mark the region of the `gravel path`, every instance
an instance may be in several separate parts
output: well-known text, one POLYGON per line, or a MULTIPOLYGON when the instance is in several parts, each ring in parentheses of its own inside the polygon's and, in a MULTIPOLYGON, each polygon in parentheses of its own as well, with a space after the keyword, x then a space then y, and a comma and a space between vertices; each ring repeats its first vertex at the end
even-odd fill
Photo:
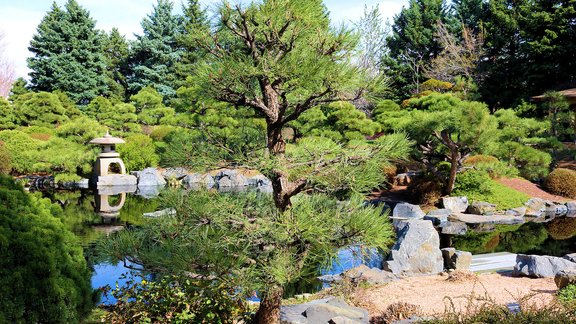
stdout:
POLYGON ((466 312, 472 311, 484 303, 494 303, 503 305, 520 301, 520 297, 532 296, 529 301, 532 305, 539 306, 548 305, 554 298, 554 294, 558 291, 553 278, 541 278, 537 279, 513 277, 495 273, 480 274, 476 277, 453 282, 447 280, 447 275, 441 275, 405 278, 385 285, 358 290, 353 297, 354 305, 368 309, 371 316, 380 315, 391 303, 404 302, 416 305, 420 307, 424 315, 442 314, 446 311, 466 312))

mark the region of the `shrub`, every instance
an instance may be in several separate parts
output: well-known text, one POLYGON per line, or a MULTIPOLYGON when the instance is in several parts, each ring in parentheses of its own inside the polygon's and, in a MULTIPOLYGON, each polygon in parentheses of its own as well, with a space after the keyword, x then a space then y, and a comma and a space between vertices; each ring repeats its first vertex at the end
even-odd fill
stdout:
POLYGON ((0 139, 5 143, 5 147, 11 158, 12 170, 17 173, 24 173, 29 172, 33 169, 33 165, 39 158, 39 154, 38 152, 40 148, 41 142, 32 138, 27 134, 23 132, 15 130, 6 130, 4 131, 0 131, 0 139))
POLYGON ((572 307, 576 306, 576 285, 572 284, 565 287, 558 292, 558 298, 561 303, 567 306, 572 306, 572 307))
POLYGON ((175 130, 175 127, 171 126, 157 126, 156 128, 155 126, 150 135, 150 137, 155 141, 161 141, 169 134, 175 130))
POLYGON ((413 198, 415 203, 423 205, 434 205, 439 200, 442 195, 442 184, 437 180, 431 177, 425 177, 417 179, 408 185, 408 190, 411 194, 413 198))
POLYGON ((107 323, 163 323, 167 322, 174 323, 235 323, 246 310, 246 301, 245 296, 238 294, 233 287, 227 287, 222 284, 218 285, 206 280, 195 280, 188 277, 166 276, 154 281, 143 280, 139 281, 132 276, 125 285, 111 291, 111 295, 117 299, 116 303, 108 313, 102 318, 107 323))
POLYGON ((576 171, 568 169, 558 168, 549 174, 545 181, 545 186, 547 190, 554 194, 570 198, 572 199, 576 199, 576 171))
POLYGON ((490 178, 488 172, 480 170, 469 170, 458 175, 456 179, 455 188, 452 194, 455 195, 467 196, 472 201, 486 201, 497 205, 498 209, 502 210, 521 206, 531 197, 499 183, 490 178))
POLYGON ((50 140, 51 136, 52 136, 51 134, 43 133, 30 133, 29 136, 34 139, 36 139, 42 141, 46 141, 50 140))
POLYGON ((142 134, 135 134, 125 138, 126 143, 118 145, 117 149, 125 163, 127 170, 141 170, 147 167, 153 167, 158 164, 159 158, 155 151, 155 146, 151 138, 142 134))
POLYGON ((11 158, 10 153, 5 146, 4 142, 0 140, 0 174, 9 174, 12 168, 11 165, 11 158))
POLYGON ((422 310, 420 306, 404 302, 396 302, 389 305, 384 312, 380 315, 371 318, 370 324, 391 323, 407 319, 411 317, 420 315, 422 310))
POLYGON ((82 249, 74 234, 68 231, 56 216, 62 212, 59 206, 51 204, 48 199, 40 199, 27 193, 11 179, 0 175, 0 323, 78 323, 89 313, 94 303, 95 295, 90 286, 90 273, 83 255, 82 249))

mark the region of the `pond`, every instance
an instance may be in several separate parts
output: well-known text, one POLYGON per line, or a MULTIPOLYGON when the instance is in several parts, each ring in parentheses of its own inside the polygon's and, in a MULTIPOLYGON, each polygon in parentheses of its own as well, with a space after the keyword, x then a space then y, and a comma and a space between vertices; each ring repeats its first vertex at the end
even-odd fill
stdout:
MULTIPOLYGON (((145 221, 143 214, 153 212, 161 209, 157 196, 158 192, 154 190, 137 194, 121 192, 121 191, 96 193, 90 190, 79 190, 75 191, 61 191, 43 192, 44 197, 49 198, 63 208, 64 214, 62 222, 80 238, 87 259, 93 270, 92 281, 92 288, 99 289, 106 286, 115 287, 117 283, 121 286, 127 281, 123 276, 130 271, 120 262, 114 264, 110 263, 106 255, 97 249, 98 240, 105 240, 107 236, 115 232, 131 226, 137 226, 145 221)), ((366 264, 372 267, 381 267, 382 257, 375 252, 364 258, 360 255, 358 247, 354 246, 340 250, 336 258, 331 265, 324 269, 318 269, 318 276, 328 274, 338 274, 362 264, 366 264)), ((289 286, 286 290, 287 296, 317 291, 326 286, 315 277, 312 277, 289 286)), ((115 299, 111 295, 101 303, 114 303, 115 299)))
MULTIPOLYGON (((139 195, 114 192, 95 193, 89 190, 78 191, 44 192, 44 196, 61 205, 64 211, 63 222, 80 238, 88 260, 94 270, 92 278, 92 286, 97 289, 108 285, 113 288, 117 283, 121 286, 125 281, 121 276, 129 271, 122 263, 110 264, 105 256, 95 248, 99 240, 106 239, 107 235, 130 226, 137 226, 144 221, 143 214, 161 210, 156 190, 144 192, 139 195)), ((476 232, 470 231, 464 236, 452 236, 452 247, 477 254, 503 252, 560 256, 573 252, 576 245, 576 217, 558 217, 543 223, 527 223, 519 225, 508 225, 496 226, 489 232, 476 232)), ((338 256, 326 269, 318 269, 318 276, 328 274, 338 274, 361 264, 381 268, 383 257, 374 251, 368 258, 362 258, 355 246, 339 251, 338 256)), ((287 296, 303 293, 314 292, 327 286, 313 277, 287 287, 286 292, 287 296)), ((114 299, 110 297, 104 303, 115 303, 114 299)))

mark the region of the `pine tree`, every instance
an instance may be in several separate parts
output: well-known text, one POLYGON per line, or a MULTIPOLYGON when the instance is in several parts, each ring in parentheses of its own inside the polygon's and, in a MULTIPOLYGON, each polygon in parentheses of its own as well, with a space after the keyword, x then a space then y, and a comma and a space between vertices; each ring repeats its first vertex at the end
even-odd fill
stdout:
POLYGON ((178 46, 177 38, 179 34, 180 26, 180 20, 177 15, 172 14, 173 4, 168 0, 158 0, 157 4, 154 8, 153 12, 142 21, 143 35, 137 35, 137 40, 133 43, 130 55, 130 68, 131 72, 128 79, 128 90, 130 94, 135 94, 143 88, 150 85, 154 88, 168 100, 176 95, 175 80, 175 68, 177 63, 182 59, 183 51, 178 46))
POLYGON ((483 0, 452 0, 452 6, 454 13, 455 18, 463 25, 471 30, 475 33, 481 32, 483 23, 487 18, 488 3, 483 0))
POLYGON ((39 91, 46 91, 61 90, 68 94, 76 103, 86 104, 97 95, 107 93, 105 70, 106 66, 102 48, 102 34, 95 29, 95 21, 89 16, 89 12, 78 5, 75 0, 68 0, 64 11, 54 3, 51 9, 42 20, 30 44, 29 50, 36 56, 28 59, 28 65, 31 70, 31 89, 39 91))
POLYGON ((384 60, 386 73, 393 79, 398 96, 403 97, 409 96, 414 91, 418 92, 418 86, 425 80, 423 76, 425 66, 435 57, 439 54, 442 49, 435 37, 437 23, 440 21, 449 26, 453 25, 444 0, 411 0, 408 7, 403 8, 401 12, 394 17, 394 23, 392 27, 392 34, 387 39, 389 54, 384 60))

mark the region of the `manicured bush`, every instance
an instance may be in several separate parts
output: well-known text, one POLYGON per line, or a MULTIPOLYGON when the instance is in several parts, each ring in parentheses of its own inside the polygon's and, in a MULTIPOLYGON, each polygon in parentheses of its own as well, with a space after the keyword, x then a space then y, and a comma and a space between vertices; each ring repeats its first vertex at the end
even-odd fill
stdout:
POLYGON ((476 170, 486 171, 492 179, 497 179, 503 177, 508 177, 510 178, 519 176, 519 171, 515 167, 508 164, 504 162, 498 160, 496 157, 488 155, 475 155, 470 157, 469 157, 464 161, 464 165, 472 167, 476 170))
POLYGON ((123 159, 127 169, 132 171, 141 170, 148 167, 153 167, 158 164, 159 158, 155 151, 155 146, 151 138, 142 134, 135 134, 125 138, 126 143, 118 145, 116 148, 120 154, 122 159, 123 159))
POLYGON ((565 287, 558 292, 558 298, 561 303, 569 307, 576 307, 576 285, 572 284, 565 287))
POLYGON ((576 171, 562 168, 558 168, 548 175, 545 182, 545 186, 548 191, 554 194, 566 197, 573 199, 576 199, 576 171))
POLYGON ((9 174, 11 170, 12 166, 11 165, 11 158, 10 153, 5 146, 4 142, 0 140, 0 174, 9 174))
POLYGON ((90 283, 90 273, 83 255, 83 251, 75 235, 66 229, 57 216, 63 212, 60 207, 52 204, 46 199, 40 199, 27 193, 11 179, 0 175, 0 323, 79 323, 90 311, 94 304, 95 296, 90 283))
POLYGON ((489 176, 488 172, 480 170, 469 170, 457 175, 455 188, 452 194, 456 196, 467 196, 470 201, 484 201, 496 204, 498 209, 502 210, 522 206, 530 197, 527 195, 510 188, 495 181, 489 176))

